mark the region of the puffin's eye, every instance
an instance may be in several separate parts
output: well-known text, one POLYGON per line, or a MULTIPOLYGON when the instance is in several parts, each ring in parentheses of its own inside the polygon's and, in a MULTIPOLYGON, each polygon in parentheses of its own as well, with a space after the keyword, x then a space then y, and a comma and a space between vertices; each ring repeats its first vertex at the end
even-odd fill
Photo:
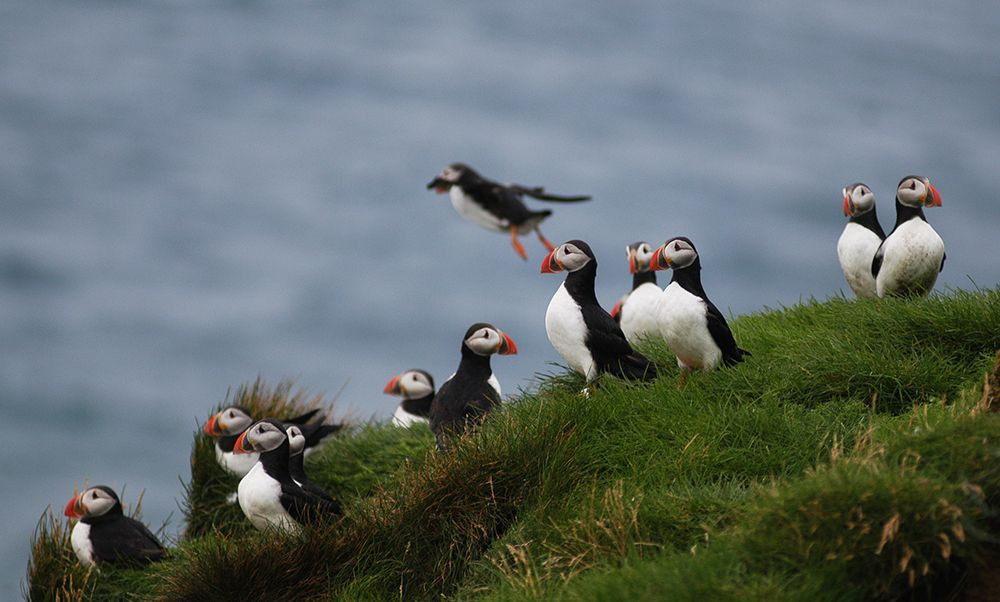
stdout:
POLYGON ((674 249, 676 251, 680 251, 681 249, 680 243, 679 242, 675 242, 674 249))

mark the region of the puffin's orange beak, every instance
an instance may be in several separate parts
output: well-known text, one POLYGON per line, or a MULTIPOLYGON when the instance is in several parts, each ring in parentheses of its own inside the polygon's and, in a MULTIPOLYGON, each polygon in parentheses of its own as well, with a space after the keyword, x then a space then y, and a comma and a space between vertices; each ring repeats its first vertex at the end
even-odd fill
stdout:
POLYGON ((75 495, 67 504, 64 511, 64 515, 71 518, 80 518, 84 515, 85 511, 82 506, 82 503, 78 495, 75 495))
POLYGON ((628 256, 629 264, 629 268, 630 274, 636 274, 637 268, 635 257, 635 251, 629 250, 628 256))
POLYGON ((665 263, 660 263, 661 258, 663 255, 664 247, 661 245, 654 253, 650 265, 650 270, 655 271, 660 271, 670 267, 670 263, 669 259, 664 257, 665 263))
POLYGON ((618 320, 618 314, 620 314, 623 303, 623 300, 619 300, 613 307, 609 315, 614 319, 618 320))
POLYGON ((397 395, 401 394, 401 390, 399 386, 399 374, 390 380, 386 385, 383 391, 386 394, 397 395))
POLYGON ((929 182, 926 183, 928 189, 930 193, 925 201, 925 205, 928 207, 940 207, 942 203, 940 195, 936 189, 929 182))
POLYGON ((209 436, 213 436, 218 433, 217 428, 217 415, 213 415, 205 424, 203 428, 204 433, 209 436))
POLYGON ((501 333, 502 339, 499 349, 498 353, 501 355, 512 355, 517 353, 517 347, 514 341, 505 333, 501 333))
POLYGON ((852 215, 851 206, 849 195, 845 193, 843 199, 843 211, 845 216, 849 217, 852 215))
POLYGON ((556 254, 559 247, 557 247, 550 252, 548 254, 543 260, 540 271, 542 273, 553 273, 561 271, 565 268, 563 266, 558 260, 556 254))
POLYGON ((242 432, 234 444, 233 452, 236 454, 244 454, 251 453, 252 450, 245 448, 245 438, 248 431, 242 432))

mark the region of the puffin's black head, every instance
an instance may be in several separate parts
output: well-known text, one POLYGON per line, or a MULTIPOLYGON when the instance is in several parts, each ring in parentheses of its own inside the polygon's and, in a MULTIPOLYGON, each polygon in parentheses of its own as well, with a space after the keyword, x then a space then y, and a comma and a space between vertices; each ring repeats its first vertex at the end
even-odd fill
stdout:
POLYGON ((561 271, 574 272, 584 267, 592 262, 596 264, 596 258, 588 244, 581 240, 574 239, 556 247, 546 256, 541 265, 541 273, 555 273, 561 271))
POLYGON ((284 425, 280 421, 273 419, 264 419, 253 424, 241 434, 234 444, 233 453, 242 454, 256 452, 267 452, 276 449, 288 440, 284 425))
POLYGON ((76 495, 67 503, 64 513, 67 517, 80 519, 96 517, 111 514, 122 514, 122 507, 118 495, 109 487, 101 485, 91 487, 76 495))
POLYGON ((428 372, 418 369, 411 369, 393 377, 386 385, 383 392, 387 394, 401 396, 405 399, 419 399, 427 396, 433 394, 435 390, 433 378, 428 372))
POLYGON ((921 206, 932 207, 939 207, 942 205, 941 198, 938 192, 931 184, 928 178, 922 176, 910 175, 902 179, 897 187, 896 200, 903 205, 914 208, 920 208, 921 206))
POLYGON ((489 356, 496 353, 503 355, 517 354, 517 347, 513 340, 507 335, 489 323, 475 323, 467 330, 463 342, 463 347, 480 356, 489 356))
POLYGON ((427 186, 428 190, 433 188, 438 194, 443 194, 449 191, 452 186, 458 184, 464 184, 474 180, 479 179, 479 175, 468 165, 461 163, 452 163, 442 170, 427 186))
POLYGON ((626 250, 630 273, 635 274, 650 271, 650 265, 653 254, 653 249, 650 244, 644 241, 637 241, 627 246, 626 250))
POLYGON ((686 237, 675 237, 668 240, 655 251, 652 259, 650 269, 656 271, 670 268, 678 270, 690 267, 694 265, 700 265, 698 253, 691 240, 686 237))
POLYGON ((232 405, 223 409, 211 417, 205 424, 203 428, 204 432, 211 437, 216 438, 236 435, 247 429, 253 422, 250 412, 247 408, 237 405, 232 405))
POLYGON ((862 183, 855 183, 843 188, 843 207, 844 215, 848 217, 854 217, 872 210, 875 205, 875 198, 874 194, 868 186, 862 183))

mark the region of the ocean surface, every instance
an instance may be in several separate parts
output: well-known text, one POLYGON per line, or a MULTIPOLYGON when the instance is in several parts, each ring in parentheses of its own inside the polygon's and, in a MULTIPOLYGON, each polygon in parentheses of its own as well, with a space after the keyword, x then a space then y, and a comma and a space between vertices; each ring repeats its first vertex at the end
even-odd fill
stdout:
POLYGON ((464 160, 489 177, 595 197, 589 204, 557 205, 542 231, 553 241, 587 239, 600 259, 598 294, 608 308, 630 285, 623 248, 632 241, 690 235, 702 253, 705 286, 718 306, 737 315, 847 292, 834 249, 843 225, 841 187, 860 180, 874 187, 883 224, 892 227, 894 185, 910 172, 930 176, 944 204, 926 213, 947 244, 948 261, 937 288, 994 287, 1000 279, 996 249, 1000 219, 1000 4, 920 1, 807 4, 795 1, 406 3, 158 2, 53 2, 6 0, 0 7, 0 435, 3 444, 0 561, 0 599, 18 596, 34 524, 48 505, 60 512, 76 486, 104 483, 125 491, 128 504, 143 490, 146 522, 175 534, 181 527, 180 503, 193 432, 231 388, 260 376, 271 382, 290 377, 309 390, 337 395, 337 412, 357 420, 388 418, 397 401, 381 393, 386 380, 403 369, 422 366, 442 380, 456 368, 461 336, 473 321, 491 321, 515 339, 520 355, 493 360, 506 393, 527 387, 559 359, 544 335, 543 313, 561 278, 538 274, 544 250, 533 236, 523 238, 531 260, 521 262, 505 237, 464 221, 425 185, 450 161, 464 160))

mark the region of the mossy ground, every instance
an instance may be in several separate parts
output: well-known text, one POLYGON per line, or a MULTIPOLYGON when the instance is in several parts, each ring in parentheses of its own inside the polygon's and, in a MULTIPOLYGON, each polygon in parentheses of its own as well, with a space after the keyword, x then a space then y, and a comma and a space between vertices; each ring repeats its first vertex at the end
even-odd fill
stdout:
MULTIPOLYGON (((347 517, 343 522, 317 525, 290 539, 253 531, 225 497, 236 485, 216 467, 208 440, 196 433, 185 537, 168 559, 144 571, 107 570, 84 577, 67 545, 64 523, 48 518, 40 525, 29 570, 30 591, 40 599, 62 587, 65 599, 151 598, 168 600, 261 599, 406 599, 439 597, 503 599, 775 599, 856 600, 902 598, 937 599, 965 595, 995 571, 1000 532, 1000 415, 988 409, 982 385, 1000 346, 1000 290, 956 292, 920 300, 851 301, 839 298, 741 317, 732 323, 738 341, 754 355, 736 368, 692 376, 683 390, 677 389, 678 373, 665 348, 649 349, 664 369, 656 383, 637 385, 606 378, 583 397, 581 380, 570 374, 555 375, 495 414, 475 433, 464 437, 445 454, 432 453, 433 439, 426 429, 368 425, 346 433, 306 460, 311 477, 343 498, 347 517)), ((309 400, 259 385, 258 397, 275 392, 273 412, 294 411, 309 400)))

